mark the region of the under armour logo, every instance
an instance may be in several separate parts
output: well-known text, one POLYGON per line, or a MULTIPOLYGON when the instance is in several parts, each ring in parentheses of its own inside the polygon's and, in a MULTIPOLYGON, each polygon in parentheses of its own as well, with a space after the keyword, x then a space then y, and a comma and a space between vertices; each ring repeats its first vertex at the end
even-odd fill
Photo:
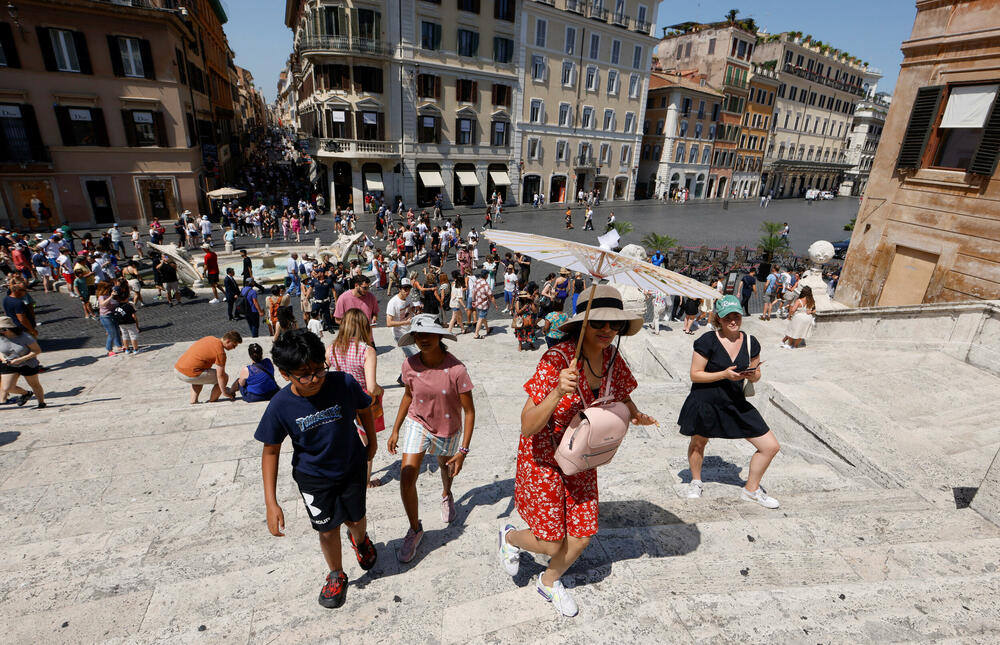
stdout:
POLYGON ((301 492, 303 498, 306 506, 311 516, 316 517, 322 513, 321 509, 313 505, 314 497, 312 494, 301 492))

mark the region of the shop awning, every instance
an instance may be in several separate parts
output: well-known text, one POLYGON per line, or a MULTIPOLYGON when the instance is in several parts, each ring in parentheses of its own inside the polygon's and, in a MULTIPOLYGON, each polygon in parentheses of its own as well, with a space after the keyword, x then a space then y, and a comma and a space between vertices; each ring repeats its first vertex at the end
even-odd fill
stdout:
POLYGON ((374 173, 364 173, 365 181, 367 185, 367 189, 371 191, 384 191, 384 184, 383 186, 381 175, 374 173))
POLYGON ((511 181, 506 171, 490 171, 490 175, 495 185, 500 186, 507 186, 511 185, 511 181))
POLYGON ((997 92, 998 84, 986 85, 959 86, 951 89, 940 127, 945 128, 981 128, 985 123, 997 92))
POLYGON ((471 171, 457 171, 457 175, 460 185, 467 187, 479 185, 478 179, 475 173, 471 171))
POLYGON ((442 175, 439 171, 419 171, 419 176, 425 188, 438 187, 444 187, 445 185, 442 175))

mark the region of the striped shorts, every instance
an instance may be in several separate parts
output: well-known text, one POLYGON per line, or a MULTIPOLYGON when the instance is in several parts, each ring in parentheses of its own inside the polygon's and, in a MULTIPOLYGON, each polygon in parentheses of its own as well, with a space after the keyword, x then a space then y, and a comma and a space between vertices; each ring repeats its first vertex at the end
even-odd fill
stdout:
POLYGON ((420 423, 410 417, 406 417, 400 429, 400 440, 397 449, 404 454, 418 454, 423 453, 440 456, 452 456, 456 454, 461 444, 462 434, 457 433, 448 437, 438 437, 432 434, 420 423))

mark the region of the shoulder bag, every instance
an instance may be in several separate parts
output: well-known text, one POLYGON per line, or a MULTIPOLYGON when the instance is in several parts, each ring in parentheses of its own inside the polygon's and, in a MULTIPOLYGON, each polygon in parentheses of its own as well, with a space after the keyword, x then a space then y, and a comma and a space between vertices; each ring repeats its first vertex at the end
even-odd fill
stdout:
MULTIPOLYGON (((565 475, 571 475, 603 465, 611 461, 628 431, 630 420, 630 414, 627 406, 619 401, 614 401, 610 395, 611 375, 617 356, 617 347, 609 365, 602 397, 594 401, 592 405, 577 414, 563 433, 561 440, 555 451, 555 460, 565 475)), ((578 391, 582 400, 582 391, 578 385, 578 391)))

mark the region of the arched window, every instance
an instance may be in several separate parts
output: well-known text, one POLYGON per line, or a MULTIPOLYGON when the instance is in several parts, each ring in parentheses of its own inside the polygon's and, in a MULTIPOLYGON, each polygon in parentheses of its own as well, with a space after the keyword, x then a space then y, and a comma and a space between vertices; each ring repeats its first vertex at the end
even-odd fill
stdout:
POLYGON ((679 137, 685 137, 688 129, 688 121, 684 120, 680 122, 679 137))
POLYGON ((694 195, 695 198, 702 198, 704 191, 704 186, 705 174, 699 174, 696 181, 694 195))
POLYGON ((675 158, 675 163, 683 163, 685 158, 685 147, 684 143, 678 143, 675 158))
POLYGON ((698 157, 699 145, 695 144, 691 146, 689 160, 688 158, 688 163, 692 164, 697 163, 698 157))
POLYGON ((650 144, 644 144, 642 150, 642 159, 649 159, 649 156, 651 148, 650 144))
POLYGON ((784 143, 781 143, 778 149, 777 159, 783 159, 785 154, 786 147, 784 143))
POLYGON ((661 156, 662 150, 662 146, 660 145, 655 145, 653 148, 653 158, 657 160, 659 160, 661 156))
POLYGON ((695 138, 696 138, 700 139, 702 134, 703 127, 703 123, 696 123, 695 128, 695 138))
POLYGON ((712 150, 710 146, 706 146, 703 150, 702 155, 701 164, 706 165, 710 163, 711 154, 711 150, 712 150))
POLYGON ((715 139, 716 131, 716 124, 715 126, 714 124, 709 126, 708 136, 707 138, 711 140, 715 139))

